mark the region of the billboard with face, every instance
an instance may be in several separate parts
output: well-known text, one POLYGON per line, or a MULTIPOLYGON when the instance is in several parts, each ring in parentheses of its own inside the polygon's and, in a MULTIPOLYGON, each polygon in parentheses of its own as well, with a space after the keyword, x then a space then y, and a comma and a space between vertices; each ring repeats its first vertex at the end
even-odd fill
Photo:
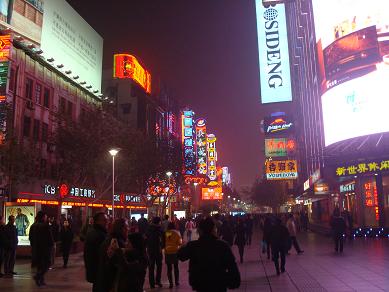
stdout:
POLYGON ((325 137, 325 146, 351 138, 389 131, 389 115, 385 112, 389 105, 389 83, 387 82, 389 75, 389 1, 383 0, 378 0, 371 3, 361 0, 330 0, 326 1, 314 0, 313 2, 320 77, 321 94, 325 137))
POLYGON ((31 225, 34 223, 35 213, 35 206, 29 206, 15 205, 13 206, 6 206, 5 211, 5 220, 8 224, 8 218, 12 215, 15 221, 14 225, 16 226, 18 238, 18 245, 31 245, 28 238, 31 225))

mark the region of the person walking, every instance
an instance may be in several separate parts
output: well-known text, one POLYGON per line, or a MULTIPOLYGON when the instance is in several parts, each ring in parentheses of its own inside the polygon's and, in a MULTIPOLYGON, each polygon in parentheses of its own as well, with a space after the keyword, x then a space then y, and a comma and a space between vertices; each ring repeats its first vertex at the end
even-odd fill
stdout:
POLYGON ((161 279, 162 269, 162 250, 163 232, 161 228, 161 221, 160 217, 154 217, 148 229, 146 234, 147 244, 147 250, 149 261, 149 283, 151 288, 155 288, 155 285, 162 287, 161 279), (155 271, 155 266, 156 268, 156 274, 155 271))
POLYGON ((234 289, 239 288, 241 280, 239 270, 236 263, 235 258, 229 245, 225 241, 217 239, 217 232, 213 219, 209 217, 200 221, 198 225, 199 234, 200 236, 198 240, 188 242, 178 250, 178 257, 180 261, 185 261, 189 260, 189 283, 193 290, 200 292, 224 292, 228 289, 234 289))
POLYGON ((107 229, 108 219, 105 213, 99 212, 94 215, 93 220, 94 223, 92 228, 88 232, 85 240, 84 251, 84 262, 86 270, 86 278, 88 282, 93 284, 92 291, 94 292, 98 291, 97 280, 99 264, 99 251, 102 244, 106 238, 107 234, 107 229))
POLYGON ((36 218, 35 223, 31 226, 29 236, 30 241, 32 250, 32 266, 36 266, 36 273, 34 277, 37 286, 45 285, 44 275, 48 270, 50 265, 52 248, 54 244, 54 241, 47 220, 47 215, 42 211, 38 211, 36 218))
POLYGON ((73 241, 74 234, 70 225, 69 221, 65 220, 61 228, 60 235, 61 244, 63 259, 63 268, 67 268, 69 256, 73 241))
POLYGON ((250 214, 248 214, 245 221, 246 229, 246 241, 247 245, 251 245, 252 239, 253 229, 254 225, 254 221, 250 214))
POLYGON ((4 245, 4 272, 6 277, 11 277, 17 273, 14 270, 15 262, 17 245, 18 243, 18 234, 17 229, 15 225, 15 217, 11 214, 8 219, 8 223, 5 225, 4 230, 4 240, 5 238, 4 245))
POLYGON ((3 272, 2 274, 2 269, 4 260, 5 244, 5 227, 3 219, 3 218, 0 214, 0 278, 4 276, 3 272))
POLYGON ((165 233, 165 240, 164 244, 165 250, 165 260, 167 267, 167 274, 169 282, 169 288, 173 288, 173 276, 172 274, 174 266, 174 275, 175 285, 179 287, 179 270, 177 254, 178 250, 182 244, 182 238, 180 234, 176 229, 174 223, 170 223, 168 226, 168 230, 165 233))
POLYGON ((185 229, 187 236, 187 240, 189 243, 192 239, 192 235, 194 228, 195 230, 195 225, 192 219, 193 218, 189 218, 186 223, 185 225, 185 229))
POLYGON ((235 234, 235 245, 237 245, 239 253, 240 259, 240 263, 243 263, 244 250, 246 243, 246 227, 242 218, 239 218, 238 221, 235 234))
POLYGON ((286 253, 288 249, 288 241, 290 236, 288 230, 282 223, 281 219, 275 218, 275 223, 271 231, 270 237, 270 241, 272 253, 272 256, 274 263, 277 275, 280 275, 280 270, 283 274, 285 271, 286 257, 286 253), (279 258, 281 259, 281 265, 280 267, 279 258))
POLYGON ((333 216, 332 216, 330 224, 331 224, 332 232, 333 237, 335 246, 335 252, 339 252, 342 253, 343 251, 343 240, 344 234, 346 230, 346 224, 344 218, 342 217, 341 216, 339 208, 335 208, 333 212, 333 216))
POLYGON ((85 242, 87 235, 88 231, 93 228, 94 223, 93 216, 90 216, 85 224, 82 226, 79 237, 80 237, 80 241, 85 242))
POLYGON ((223 223, 223 224, 221 227, 221 233, 220 235, 222 240, 226 241, 229 245, 231 247, 233 246, 234 238, 234 232, 232 224, 231 219, 230 217, 227 217, 223 223))
POLYGON ((165 215, 162 221, 161 227, 163 232, 166 232, 169 224, 170 222, 169 217, 170 219, 169 215, 165 215))
POLYGON ((147 219, 143 217, 145 216, 144 215, 142 212, 141 217, 138 221, 138 230, 140 234, 145 235, 146 231, 147 233, 148 226, 149 224, 147 219))
POLYGON ((57 221, 54 217, 50 217, 49 219, 48 217, 48 222, 51 234, 52 234, 53 239, 54 243, 51 252, 50 269, 54 266, 57 249, 57 242, 60 240, 59 235, 59 227, 57 223, 57 221))
POLYGON ((295 249, 298 254, 300 254, 304 252, 300 247, 297 240, 297 229, 293 214, 292 213, 288 215, 287 226, 287 227, 290 237, 291 242, 295 249))
POLYGON ((270 259, 271 249, 271 245, 270 241, 273 224, 273 221, 270 215, 266 215, 266 216, 263 223, 263 241, 262 239, 263 247, 262 252, 267 254, 267 258, 268 260, 270 259))

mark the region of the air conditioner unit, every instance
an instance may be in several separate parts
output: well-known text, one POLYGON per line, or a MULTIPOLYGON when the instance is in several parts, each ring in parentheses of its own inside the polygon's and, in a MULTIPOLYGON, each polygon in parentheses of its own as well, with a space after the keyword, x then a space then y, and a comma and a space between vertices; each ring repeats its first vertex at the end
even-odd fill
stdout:
POLYGON ((34 104, 31 100, 27 100, 26 105, 26 106, 28 109, 33 110, 34 108, 34 104))

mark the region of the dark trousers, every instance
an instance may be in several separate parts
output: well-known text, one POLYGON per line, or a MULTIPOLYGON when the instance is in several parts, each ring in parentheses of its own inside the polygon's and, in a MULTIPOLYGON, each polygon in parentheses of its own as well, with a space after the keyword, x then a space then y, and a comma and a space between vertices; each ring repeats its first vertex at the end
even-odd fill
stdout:
POLYGON ((156 283, 159 284, 161 283, 162 265, 162 253, 157 253, 159 254, 149 254, 149 283, 151 287, 155 286, 156 283), (156 275, 155 272, 155 266, 157 267, 156 271, 156 275))
POLYGON ((335 251, 338 252, 338 251, 343 252, 343 234, 335 234, 334 237, 335 251))
POLYGON ((297 240, 296 236, 291 236, 290 238, 293 246, 294 246, 295 249, 298 253, 301 252, 301 248, 300 248, 298 243, 297 240))
POLYGON ((286 256, 284 255, 286 254, 284 249, 272 247, 272 255, 275 266, 277 273, 279 273, 280 269, 279 257, 281 260, 281 271, 285 271, 286 256))
POLYGON ((239 246, 238 244, 238 249, 240 257, 240 262, 243 263, 244 250, 245 246, 241 244, 239 246))
POLYGON ((65 267, 67 266, 70 252, 70 247, 63 247, 63 252, 62 250, 63 256, 63 263, 65 267))
POLYGON ((4 273, 6 274, 10 274, 14 272, 15 259, 16 255, 16 249, 5 249, 4 252, 4 273))
POLYGON ((247 245, 251 245, 252 239, 252 232, 248 232, 247 235, 247 245))
POLYGON ((269 240, 265 240, 266 247, 267 259, 270 259, 271 251, 270 241, 269 240))
MULTIPOLYGON (((167 260, 166 264, 167 266, 167 274, 170 285, 174 284, 173 283, 173 266, 174 268, 174 278, 176 286, 178 283, 179 285, 179 271, 178 260, 176 257, 175 260, 169 261, 167 260)), ((165 255, 168 256, 170 255, 165 255)))

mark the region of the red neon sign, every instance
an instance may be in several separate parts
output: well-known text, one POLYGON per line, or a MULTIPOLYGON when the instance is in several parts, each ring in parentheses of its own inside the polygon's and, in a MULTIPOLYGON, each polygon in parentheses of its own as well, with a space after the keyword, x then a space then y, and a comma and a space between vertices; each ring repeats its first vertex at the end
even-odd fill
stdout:
POLYGON ((113 77, 122 79, 129 78, 137 82, 147 93, 151 94, 151 75, 138 61, 134 56, 127 54, 114 54, 114 68, 113 77))
POLYGON ((0 35, 0 62, 8 61, 9 56, 10 54, 11 40, 11 36, 9 35, 0 35))

